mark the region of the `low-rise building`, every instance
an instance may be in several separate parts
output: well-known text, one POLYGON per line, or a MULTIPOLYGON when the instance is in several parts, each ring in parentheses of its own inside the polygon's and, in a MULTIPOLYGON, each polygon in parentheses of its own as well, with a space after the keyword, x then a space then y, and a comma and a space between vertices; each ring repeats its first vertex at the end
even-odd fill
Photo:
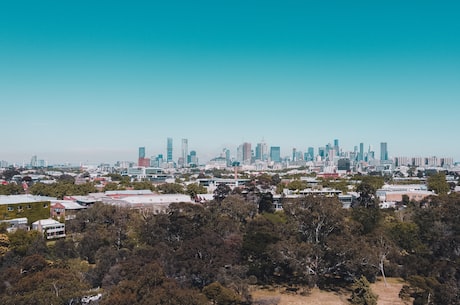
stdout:
POLYGON ((0 198, 0 220, 7 220, 19 218, 27 218, 29 224, 37 220, 47 218, 50 216, 50 204, 51 200, 57 200, 53 197, 40 196, 28 195, 10 195, 6 196, 2 195, 0 198))
POLYGON ((10 233, 15 231, 19 229, 26 230, 26 231, 29 230, 28 221, 28 219, 26 218, 12 218, 14 219, 5 220, 1 220, 0 223, 6 223, 7 225, 7 232, 10 233))
POLYGON ((45 238, 48 239, 53 239, 62 238, 66 236, 65 233, 65 224, 60 222, 53 219, 41 219, 32 223, 32 229, 40 232, 43 233, 45 238))
POLYGON ((61 219, 66 220, 75 219, 78 212, 87 208, 87 206, 85 206, 81 205, 74 201, 70 200, 53 200, 51 201, 50 212, 50 217, 54 219, 61 219))

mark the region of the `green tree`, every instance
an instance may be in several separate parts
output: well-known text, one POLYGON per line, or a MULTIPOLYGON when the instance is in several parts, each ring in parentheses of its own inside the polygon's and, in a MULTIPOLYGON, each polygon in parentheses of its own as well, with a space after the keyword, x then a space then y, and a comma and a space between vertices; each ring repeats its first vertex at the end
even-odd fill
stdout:
POLYGON ((231 188, 227 185, 223 183, 222 183, 218 185, 214 192, 214 199, 219 202, 220 202, 224 199, 230 194, 231 190, 231 188))
POLYGON ((203 293, 208 299, 212 301, 212 304, 219 305, 233 305, 240 304, 241 301, 237 294, 230 289, 223 286, 219 282, 214 282, 203 288, 203 293))
POLYGON ((272 193, 268 192, 267 193, 263 193, 259 195, 260 198, 258 204, 258 209, 259 213, 265 213, 263 212, 271 213, 275 212, 275 207, 273 203, 273 197, 272 193))
POLYGON ((352 294, 350 302, 354 305, 377 305, 377 302, 378 296, 373 293, 370 287, 370 285, 368 281, 365 276, 361 276, 360 278, 356 280, 352 287, 352 294))
POLYGON ((110 182, 105 185, 103 190, 105 191, 103 192, 110 191, 114 191, 119 189, 119 184, 114 182, 110 182))
POLYGON ((353 207, 352 211, 352 217, 355 221, 361 225, 361 232, 363 235, 368 234, 372 232, 380 225, 383 218, 380 208, 367 208, 363 206, 353 207))
POLYGON ((207 191, 206 187, 203 186, 198 183, 192 183, 187 185, 186 192, 192 199, 195 199, 198 194, 206 194, 207 192, 207 191))
POLYGON ((184 192, 184 188, 182 184, 174 183, 165 183, 157 186, 157 190, 161 193, 166 194, 183 194, 184 192))
POLYGON ((296 189, 297 191, 304 190, 306 187, 307 189, 307 183, 303 181, 299 180, 292 180, 294 181, 289 182, 287 186, 288 189, 291 190, 295 191, 296 189))
POLYGON ((22 186, 14 183, 10 183, 5 185, 0 185, 0 195, 12 195, 23 194, 24 192, 24 190, 22 186))
POLYGON ((442 172, 428 176, 427 183, 428 189, 433 191, 437 194, 446 194, 450 191, 450 187, 446 180, 446 178, 445 173, 442 172))
POLYGON ((357 200, 359 205, 359 206, 366 207, 378 207, 375 196, 376 194, 376 189, 374 185, 370 183, 365 182, 361 182, 358 186, 356 190, 359 194, 360 195, 357 200))

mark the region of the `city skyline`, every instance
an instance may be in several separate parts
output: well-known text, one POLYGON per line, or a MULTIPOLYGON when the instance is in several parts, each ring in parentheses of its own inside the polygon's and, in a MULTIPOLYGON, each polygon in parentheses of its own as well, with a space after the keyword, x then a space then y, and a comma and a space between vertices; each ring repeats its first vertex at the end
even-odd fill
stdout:
POLYGON ((454 162, 460 162, 451 156, 440 152, 430 155, 414 154, 416 155, 391 154, 391 145, 389 151, 387 142, 380 142, 378 146, 368 143, 357 143, 352 147, 343 147, 339 139, 335 139, 319 146, 306 146, 302 148, 274 146, 264 140, 252 143, 248 142, 241 143, 232 147, 226 147, 212 155, 201 155, 199 151, 192 149, 188 155, 188 145, 189 139, 181 138, 181 143, 174 145, 174 139, 169 136, 166 140, 166 144, 163 149, 153 150, 145 146, 141 146, 131 151, 130 157, 126 158, 118 158, 112 155, 106 159, 97 161, 83 160, 78 162, 60 161, 51 160, 35 154, 30 156, 29 159, 19 161, 2 159, 0 161, 18 165, 29 165, 42 167, 46 165, 55 165, 64 164, 75 165, 90 164, 94 165, 107 163, 112 164, 120 162, 130 162, 139 166, 148 167, 157 162, 160 157, 162 163, 173 163, 179 167, 187 166, 193 155, 194 161, 199 160, 199 163, 191 162, 195 164, 204 164, 215 158, 224 157, 230 160, 246 163, 257 160, 266 161, 282 162, 284 160, 297 161, 301 160, 308 161, 315 161, 318 156, 323 161, 327 160, 332 161, 335 157, 344 158, 351 158, 358 162, 370 160, 380 161, 389 161, 404 160, 417 159, 418 161, 424 159, 450 159, 454 162), (263 150, 267 154, 260 154, 263 150))
POLYGON ((162 3, 146 1, 112 3, 81 1, 74 4, 45 1, 5 2, 0 13, 0 111, 4 130, 0 136, 0 160, 29 163, 33 155, 58 163, 136 161, 138 147, 146 147, 147 157, 161 153, 166 157, 166 138, 174 139, 174 160, 181 154, 180 139, 188 139, 188 151, 195 150, 200 160, 214 158, 225 148, 233 149, 245 142, 252 143, 253 150, 263 139, 269 146, 281 146, 281 157, 291 155, 292 147, 305 152, 309 146, 317 148, 339 138, 341 147, 351 150, 361 142, 378 152, 380 143, 388 143, 388 156, 449 156, 460 162, 460 146, 453 133, 460 109, 460 41, 458 37, 460 3, 455 1, 353 2, 285 1, 281 3, 266 1, 235 1, 228 3, 211 1, 162 3))

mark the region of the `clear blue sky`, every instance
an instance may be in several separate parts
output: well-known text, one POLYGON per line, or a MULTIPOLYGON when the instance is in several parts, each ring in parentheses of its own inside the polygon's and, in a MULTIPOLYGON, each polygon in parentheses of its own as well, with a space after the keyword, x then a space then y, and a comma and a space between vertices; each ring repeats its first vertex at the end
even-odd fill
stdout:
POLYGON ((52 162, 136 160, 138 146, 145 146, 148 156, 165 153, 167 136, 173 138, 177 158, 181 138, 189 138, 189 150, 196 150, 201 160, 217 155, 224 146, 233 149, 244 141, 255 144, 263 138, 271 146, 281 146, 282 155, 289 155, 293 147, 303 151, 309 146, 323 146, 337 138, 344 149, 350 150, 361 142, 373 146, 378 154, 380 142, 387 142, 390 156, 450 156, 460 162, 460 143, 458 139, 458 124, 460 116, 460 1, 450 1, 149 1, 19 1, 3 1, 0 5, 0 111, 3 130, 0 135, 0 159, 12 162, 30 161, 32 154, 52 162))

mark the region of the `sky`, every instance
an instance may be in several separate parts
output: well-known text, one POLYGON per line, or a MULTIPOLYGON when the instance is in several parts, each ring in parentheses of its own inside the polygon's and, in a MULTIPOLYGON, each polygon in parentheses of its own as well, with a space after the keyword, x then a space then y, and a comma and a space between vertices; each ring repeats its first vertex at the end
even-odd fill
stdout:
POLYGON ((253 147, 263 140, 270 146, 280 146, 282 155, 290 155, 293 147, 304 152, 310 146, 317 148, 338 139, 342 149, 351 150, 362 142, 373 147, 378 157, 381 142, 388 142, 389 156, 426 156, 451 157, 460 162, 460 144, 457 131, 460 114, 460 1, 333 1, 257 1, 178 1, 23 1, 0 2, 0 120, 3 130, 0 134, 0 160, 28 163, 33 155, 52 163, 113 162, 120 160, 137 160, 138 147, 145 146, 147 157, 166 153, 166 138, 174 139, 174 158, 179 157, 181 138, 188 138, 189 150, 196 150, 201 161, 217 156, 226 146, 236 155, 236 147, 243 142, 251 142, 253 147))

